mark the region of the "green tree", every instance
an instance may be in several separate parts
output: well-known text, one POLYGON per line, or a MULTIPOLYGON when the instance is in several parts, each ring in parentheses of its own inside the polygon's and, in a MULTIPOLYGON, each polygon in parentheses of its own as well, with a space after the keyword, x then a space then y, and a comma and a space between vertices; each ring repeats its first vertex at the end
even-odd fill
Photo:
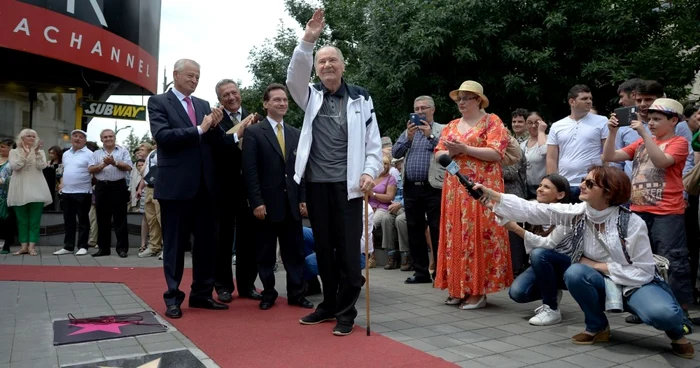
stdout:
MULTIPOLYGON (((277 34, 274 39, 266 39, 262 47, 251 50, 249 57, 250 62, 248 66, 253 76, 254 82, 252 86, 241 88, 242 105, 250 112, 256 112, 265 116, 263 105, 263 94, 268 85, 272 83, 279 83, 284 84, 286 80, 286 71, 293 51, 298 42, 298 38, 294 30, 280 25, 277 30, 277 34)), ((303 120, 303 112, 289 96, 289 109, 284 121, 295 127, 301 127, 303 120)))
MULTIPOLYGON (((447 94, 465 80, 472 79, 482 83, 491 102, 488 110, 499 115, 509 124, 510 111, 519 107, 540 111, 548 121, 558 120, 569 112, 565 94, 573 84, 586 84, 593 89, 595 104, 602 114, 615 107, 617 86, 627 78, 634 77, 657 80, 664 84, 669 97, 683 99, 697 74, 700 63, 700 26, 700 2, 693 0, 662 1, 656 0, 592 0, 584 2, 573 0, 494 0, 490 1, 440 0, 354 0, 342 1, 316 0, 325 10, 327 30, 318 44, 335 44, 343 51, 347 64, 345 80, 366 87, 373 96, 381 133, 395 137, 403 130, 415 96, 430 94, 436 99, 438 121, 446 122, 460 115, 447 94)), ((275 42, 267 43, 251 53, 251 68, 257 81, 259 69, 277 70, 274 81, 284 81, 291 49, 298 41, 292 33, 279 30, 275 40, 285 40, 284 47, 275 42), (268 63, 282 64, 274 67, 268 63)), ((304 0, 285 0, 287 10, 303 29, 313 10, 312 3, 304 0)))
POLYGON ((148 143, 153 144, 156 142, 151 138, 150 133, 146 133, 140 138, 134 134, 134 130, 132 127, 129 134, 126 138, 124 142, 124 147, 127 148, 131 156, 132 162, 136 162, 137 158, 134 152, 142 143, 148 143))

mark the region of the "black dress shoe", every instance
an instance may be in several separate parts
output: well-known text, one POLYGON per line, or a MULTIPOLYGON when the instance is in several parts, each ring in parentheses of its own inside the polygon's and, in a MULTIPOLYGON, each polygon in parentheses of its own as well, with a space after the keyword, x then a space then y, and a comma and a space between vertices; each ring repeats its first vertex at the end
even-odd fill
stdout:
POLYGON ((223 303, 231 303, 233 299, 231 293, 227 292, 223 292, 218 295, 218 300, 223 303))
POLYGON ((126 258, 127 256, 127 252, 121 251, 119 253, 118 251, 118 256, 121 258, 126 258))
POLYGON ((107 251, 99 250, 97 252, 92 254, 92 257, 100 257, 107 256, 111 255, 111 252, 107 251))
POLYGON ((273 301, 264 300, 260 302, 259 307, 262 310, 269 310, 273 306, 275 302, 273 301))
POLYGON ((207 299, 190 299, 189 304, 189 308, 197 308, 217 310, 226 310, 230 308, 226 305, 215 301, 212 297, 207 299))
POLYGON ((176 305, 170 305, 172 306, 168 306, 165 315, 166 317, 174 319, 182 318, 182 314, 180 306, 176 305))
POLYGON ((288 299, 288 305, 292 305, 297 306, 304 308, 310 309, 314 307, 314 304, 308 300, 304 297, 298 297, 300 298, 292 299, 288 299))
POLYGON ((263 296, 254 289, 251 289, 250 291, 244 292, 239 291, 239 297, 244 298, 256 300, 262 300, 263 296))
POLYGON ((408 277, 405 281, 405 284, 417 284, 428 283, 432 283, 432 280, 428 277, 422 277, 410 276, 412 277, 408 277))

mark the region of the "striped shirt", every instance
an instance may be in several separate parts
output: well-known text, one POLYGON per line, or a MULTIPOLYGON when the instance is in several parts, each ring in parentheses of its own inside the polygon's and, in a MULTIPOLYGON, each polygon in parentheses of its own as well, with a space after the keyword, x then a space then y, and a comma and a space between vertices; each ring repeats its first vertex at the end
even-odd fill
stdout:
MULTIPOLYGON (((133 165, 130 155, 127 149, 116 145, 114 149, 109 155, 104 149, 104 148, 94 151, 91 166, 101 165, 104 159, 108 156, 112 156, 117 163, 125 163, 132 167, 133 165)), ((117 181, 122 179, 126 179, 130 172, 120 170, 114 165, 108 165, 98 173, 94 174, 96 179, 100 181, 117 181)))

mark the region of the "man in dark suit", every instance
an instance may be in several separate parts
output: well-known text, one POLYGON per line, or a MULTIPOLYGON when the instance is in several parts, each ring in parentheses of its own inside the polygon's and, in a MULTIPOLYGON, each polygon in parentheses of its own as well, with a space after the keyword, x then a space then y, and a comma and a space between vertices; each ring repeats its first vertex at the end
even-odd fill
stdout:
POLYGON ((263 98, 263 105, 267 112, 267 117, 259 123, 248 128, 243 146, 243 172, 247 187, 250 205, 257 220, 256 232, 258 240, 257 257, 258 271, 264 287, 259 309, 266 310, 273 306, 278 295, 275 289, 274 266, 276 262, 277 239, 279 239, 281 254, 287 276, 287 296, 289 305, 296 305, 305 308, 313 308, 313 304, 304 297, 303 281, 304 255, 302 216, 307 214, 306 207, 304 181, 298 184, 293 180, 297 146, 301 132, 282 121, 288 109, 288 100, 285 87, 281 84, 273 83, 266 88, 263 98))
POLYGON ((226 305, 213 300, 216 219, 214 202, 216 192, 212 148, 218 144, 223 144, 223 131, 217 126, 222 118, 222 110, 218 108, 211 110, 208 102, 191 96, 199 82, 200 66, 194 60, 182 59, 175 63, 173 74, 174 88, 163 94, 153 96, 147 101, 151 132, 158 145, 158 158, 156 180, 159 184, 153 192, 161 207, 163 242, 163 266, 168 289, 163 295, 167 308, 165 315, 170 318, 180 318, 182 314, 180 307, 186 295, 179 289, 184 267, 184 253, 190 237, 194 233, 194 243, 192 247, 193 281, 189 298, 190 308, 229 309, 226 305))
POLYGON ((243 139, 247 127, 253 122, 246 110, 241 107, 241 95, 237 85, 232 79, 223 79, 216 84, 216 92, 223 109, 223 118, 219 126, 225 133, 235 126, 241 125, 235 134, 226 135, 224 144, 216 148, 214 160, 216 169, 217 193, 217 209, 219 224, 215 273, 215 289, 221 302, 230 303, 235 289, 231 264, 235 230, 235 247, 237 256, 236 273, 239 297, 261 300, 262 295, 256 291, 254 284, 257 274, 254 233, 251 228, 255 220, 248 204, 244 181, 241 172, 242 153, 239 144, 243 139))

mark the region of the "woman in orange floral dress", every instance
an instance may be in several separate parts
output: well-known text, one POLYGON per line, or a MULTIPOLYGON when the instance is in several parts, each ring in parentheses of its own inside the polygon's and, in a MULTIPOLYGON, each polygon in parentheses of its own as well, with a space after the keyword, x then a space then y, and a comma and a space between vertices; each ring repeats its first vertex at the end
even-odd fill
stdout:
MULTIPOLYGON (((435 286, 449 291, 449 296, 445 303, 451 305, 457 305, 464 310, 486 307, 486 294, 503 290, 512 283, 513 277, 507 230, 496 224, 493 213, 470 196, 455 176, 446 174, 443 187, 437 269, 435 286)), ((467 81, 449 95, 458 105, 462 118, 451 121, 442 131, 440 141, 436 148, 436 157, 446 153, 459 165, 461 174, 471 180, 502 191, 504 184, 500 162, 509 143, 509 133, 498 116, 483 112, 489 102, 480 84, 473 81, 467 81)))

